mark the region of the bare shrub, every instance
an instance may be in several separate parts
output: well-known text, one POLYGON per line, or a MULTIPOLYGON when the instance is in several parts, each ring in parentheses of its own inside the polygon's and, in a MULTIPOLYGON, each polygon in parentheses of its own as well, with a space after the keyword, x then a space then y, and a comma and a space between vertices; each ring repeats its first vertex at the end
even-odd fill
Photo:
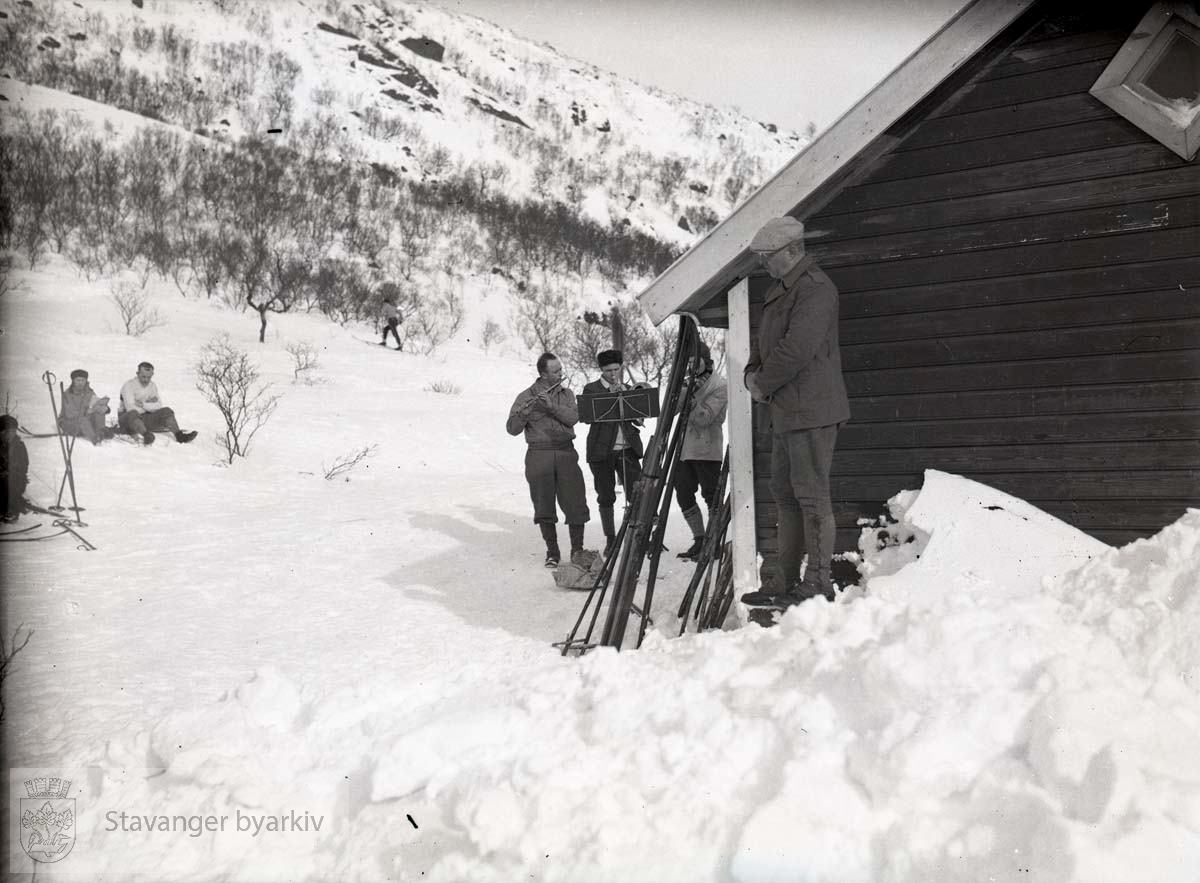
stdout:
POLYGON ((16 655, 27 646, 34 632, 25 623, 21 623, 14 630, 11 637, 7 641, 0 634, 0 720, 4 719, 3 685, 8 676, 11 664, 16 655))
POLYGON ((425 391, 448 395, 459 395, 461 392, 461 387, 450 381, 443 379, 432 381, 425 389, 425 391))
POLYGON ((465 310, 462 296, 453 292, 436 298, 413 298, 403 325, 405 342, 412 341, 411 350, 423 355, 431 355, 459 331, 465 319, 465 310))
POLYGON ((314 379, 312 373, 320 367, 318 351, 314 345, 307 341, 298 341, 287 344, 285 351, 291 355, 293 360, 293 382, 299 382, 312 383, 314 379))
POLYGON ((345 480, 349 481, 348 473, 361 463, 376 453, 378 445, 372 445, 360 447, 349 453, 341 455, 333 460, 328 466, 323 461, 322 466, 325 480, 332 480, 338 476, 345 476, 345 480))
POLYGON ((553 352, 560 348, 568 332, 572 318, 572 309, 565 295, 552 291, 546 287, 529 285, 516 299, 514 305, 513 328, 528 349, 546 352, 553 352))
POLYGON ((503 343, 508 337, 500 325, 490 316, 485 319, 480 336, 480 345, 484 349, 485 354, 489 352, 491 346, 503 343))
POLYGON ((259 384, 259 367, 250 361, 247 353, 237 348, 225 334, 206 343, 194 367, 196 374, 196 388, 206 400, 218 408, 225 423, 225 433, 217 438, 227 457, 227 462, 232 463, 234 458, 247 456, 251 441, 259 429, 267 422, 278 402, 280 396, 270 393, 270 384, 259 384))
POLYGON ((127 335, 137 337, 154 328, 166 325, 168 320, 160 311, 150 306, 148 295, 132 283, 125 281, 119 281, 113 284, 109 299, 116 306, 127 335))

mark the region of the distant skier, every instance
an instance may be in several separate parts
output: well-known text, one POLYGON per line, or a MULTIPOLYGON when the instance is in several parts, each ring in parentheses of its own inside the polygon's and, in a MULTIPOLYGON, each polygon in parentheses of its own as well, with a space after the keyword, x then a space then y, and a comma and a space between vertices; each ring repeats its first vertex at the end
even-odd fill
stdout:
POLYGON ((146 446, 154 442, 154 431, 171 431, 179 443, 190 443, 196 436, 196 431, 181 431, 172 409, 162 404, 157 387, 153 381, 154 367, 150 362, 140 362, 135 376, 121 387, 118 417, 119 426, 132 436, 141 438, 146 446))
POLYGON ((386 347, 389 331, 397 343, 396 350, 403 350, 402 342, 398 334, 398 327, 403 321, 403 315, 397 305, 395 296, 390 295, 383 298, 383 308, 385 324, 380 345, 386 347))
POLYGON ((83 369, 76 369, 71 372, 71 385, 64 391, 59 424, 62 432, 68 435, 85 438, 94 445, 99 445, 102 441, 112 437, 113 433, 105 426, 105 417, 110 411, 108 397, 98 397, 90 386, 87 371, 83 369))
POLYGON ((25 509, 24 494, 28 484, 28 454, 24 444, 18 436, 18 420, 10 414, 5 414, 0 417, 0 476, 3 484, 4 510, 2 521, 7 524, 16 521, 25 509))
POLYGON ((728 403, 728 393, 726 379, 715 371, 710 349, 704 342, 700 342, 700 368, 692 381, 694 389, 689 411, 676 478, 676 500, 693 535, 693 545, 676 557, 693 560, 700 554, 705 532, 704 518, 696 499, 696 490, 700 490, 710 514, 719 501, 714 499, 725 451, 723 429, 728 403))
POLYGON ((574 426, 579 420, 575 395, 563 383, 563 369, 556 355, 546 352, 537 359, 538 378, 532 386, 518 394, 510 410, 506 425, 507 432, 514 436, 524 433, 528 448, 525 460, 525 474, 534 508, 534 522, 539 525, 546 547, 545 566, 554 568, 561 562, 556 530, 557 518, 556 499, 568 526, 571 544, 572 562, 585 561, 583 545, 585 525, 590 519, 583 476, 574 444, 575 435, 574 426))

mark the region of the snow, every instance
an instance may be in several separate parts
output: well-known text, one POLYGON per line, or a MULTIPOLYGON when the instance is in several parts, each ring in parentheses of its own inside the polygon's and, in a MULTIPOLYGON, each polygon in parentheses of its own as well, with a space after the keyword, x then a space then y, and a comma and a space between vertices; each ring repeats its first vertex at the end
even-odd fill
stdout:
MULTIPOLYGON (((73 853, 37 875, 82 880, 377 880, 1196 881, 1200 875, 1200 510, 1192 510, 1153 538, 1111 549, 1022 501, 961 477, 934 471, 890 503, 895 544, 879 549, 877 526, 863 529, 861 587, 790 610, 773 629, 751 625, 679 638, 672 608, 689 570, 668 554, 655 627, 642 649, 563 659, 552 646, 573 624, 584 596, 556 589, 543 567, 522 473, 523 443, 501 429, 512 397, 533 378, 528 353, 478 349, 469 330, 431 358, 392 352, 355 340, 373 335, 302 314, 273 317, 266 344, 256 344, 257 319, 151 285, 154 302, 171 321, 135 340, 120 333, 105 281, 86 283, 55 256, 34 272, 18 271, 3 304, 6 345, 0 359, 13 411, 35 433, 52 426, 43 372, 87 367, 97 393, 113 395, 141 358, 155 362, 158 388, 197 442, 75 447, 76 484, 90 552, 66 536, 4 545, 7 628, 26 622, 35 632, 5 681, 11 794, 28 770, 72 779, 78 812, 73 853), (204 342, 221 332, 249 351, 283 398, 246 458, 224 466, 214 437, 219 417, 192 386, 190 366, 204 342), (300 339, 318 346, 321 364, 312 383, 293 382, 287 344, 300 339), (323 463, 372 443, 377 452, 341 480, 323 480, 323 463), (429 391, 441 379, 462 387, 458 396, 429 391)), ((63 471, 55 439, 29 439, 33 501, 53 504, 63 471)), ((488 308, 486 280, 471 279, 464 294, 476 320, 488 308)), ((686 546, 686 527, 674 520, 666 545, 686 546)), ((31 870, 18 849, 11 870, 31 870)))

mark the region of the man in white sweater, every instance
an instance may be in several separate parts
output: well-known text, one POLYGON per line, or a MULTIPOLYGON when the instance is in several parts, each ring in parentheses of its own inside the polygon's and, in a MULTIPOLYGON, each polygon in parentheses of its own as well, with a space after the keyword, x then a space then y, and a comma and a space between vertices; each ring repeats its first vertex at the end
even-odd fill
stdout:
POLYGON ((190 443, 196 436, 196 431, 182 431, 171 408, 162 405, 157 386, 153 381, 154 367, 150 362, 142 362, 138 365, 136 377, 126 382, 121 388, 118 421, 120 427, 135 438, 140 437, 146 445, 154 443, 154 431, 171 431, 179 443, 190 443))

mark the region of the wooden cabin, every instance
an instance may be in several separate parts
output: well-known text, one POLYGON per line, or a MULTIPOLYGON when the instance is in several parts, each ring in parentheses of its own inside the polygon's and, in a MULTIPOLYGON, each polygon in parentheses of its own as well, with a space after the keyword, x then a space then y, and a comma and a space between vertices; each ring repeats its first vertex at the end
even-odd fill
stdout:
POLYGON ((1037 0, 979 0, 968 5, 864 98, 651 284, 639 298, 656 324, 686 311, 706 325, 727 327, 735 585, 754 586, 756 553, 773 558, 775 513, 768 486, 770 436, 762 433, 741 379, 767 280, 752 275, 747 244, 766 219, 789 214, 805 222, 807 250, 839 287, 842 360, 853 416, 840 434, 831 480, 840 551, 855 548, 861 519, 877 517, 897 491, 919 487, 927 467, 964 475, 1019 497, 1114 546, 1152 534, 1200 503, 1200 11, 1195 3, 1079 4, 1037 0))

